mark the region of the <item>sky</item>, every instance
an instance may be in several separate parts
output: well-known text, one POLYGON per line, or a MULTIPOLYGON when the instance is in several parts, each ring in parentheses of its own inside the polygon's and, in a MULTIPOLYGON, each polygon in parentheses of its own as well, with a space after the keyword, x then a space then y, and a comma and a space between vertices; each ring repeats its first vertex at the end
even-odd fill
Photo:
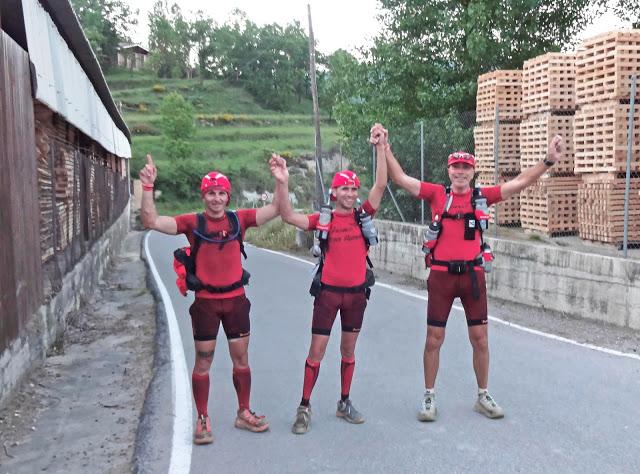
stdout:
MULTIPOLYGON (((298 20, 305 31, 308 31, 307 3, 311 5, 312 21, 317 50, 327 54, 339 49, 345 49, 351 51, 358 46, 372 44, 371 39, 376 35, 380 28, 376 19, 378 5, 376 0, 212 0, 168 0, 178 4, 183 13, 195 12, 199 9, 219 23, 223 23, 230 15, 231 11, 237 8, 245 12, 250 20, 260 25, 275 23, 283 25, 298 20)), ((135 9, 140 9, 139 24, 133 37, 134 41, 146 46, 148 37, 147 16, 156 0, 126 0, 135 9)))
MULTIPOLYGON (((381 12, 378 0, 212 0, 169 0, 169 3, 178 3, 184 14, 194 13, 199 9, 219 23, 223 23, 229 16, 232 10, 237 8, 245 12, 250 20, 260 25, 275 23, 283 25, 298 20, 306 32, 308 23, 307 14, 307 4, 311 5, 312 20, 317 49, 327 55, 338 49, 345 49, 352 52, 359 46, 370 46, 381 27, 376 16, 381 12)), ((140 9, 139 24, 132 36, 133 41, 147 47, 148 39, 147 16, 156 0, 125 0, 135 9, 140 9)), ((582 39, 588 38, 600 33, 627 26, 612 14, 604 14, 578 36, 582 39)))

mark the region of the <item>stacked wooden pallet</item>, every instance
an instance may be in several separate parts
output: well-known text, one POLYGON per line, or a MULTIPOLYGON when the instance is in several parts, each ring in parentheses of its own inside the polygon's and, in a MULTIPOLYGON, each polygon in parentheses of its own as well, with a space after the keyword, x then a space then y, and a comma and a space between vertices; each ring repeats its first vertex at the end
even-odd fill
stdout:
POLYGON ((518 70, 497 70, 482 75, 478 77, 478 84, 476 100, 476 120, 478 123, 487 122, 493 122, 496 117, 496 107, 500 108, 498 117, 501 121, 520 121, 522 117, 522 110, 521 106, 522 98, 522 71, 518 70))
MULTIPOLYGON (((611 243, 622 242, 624 220, 623 207, 630 107, 632 74, 640 77, 640 30, 607 33, 585 41, 576 56, 576 102, 579 106, 574 123, 575 172, 581 174, 583 181, 579 188, 578 212, 580 236, 585 239, 611 243)), ((629 240, 640 240, 640 203, 638 199, 638 178, 632 180, 630 207, 629 240)), ((640 107, 636 104, 632 142, 631 169, 634 173, 640 171, 640 107)), ((637 88, 635 102, 640 101, 640 88, 637 88)))
MULTIPOLYGON (((494 224, 507 226, 516 226, 520 224, 520 207, 521 199, 520 195, 516 194, 507 200, 490 207, 490 222, 494 224)), ((490 186, 503 183, 513 179, 513 176, 503 174, 499 175, 498 182, 496 183, 493 173, 481 173, 477 176, 476 183, 480 186, 490 186)))
MULTIPOLYGON (((582 181, 579 186, 578 197, 579 233, 582 238, 597 241, 617 244, 621 242, 624 230, 624 212, 625 178, 624 174, 618 173, 600 173, 582 175, 582 181)), ((628 235, 629 241, 640 241, 640 178, 632 178, 629 196, 629 220, 628 235)))
POLYGON ((521 192, 520 213, 522 228, 551 235, 563 235, 578 232, 578 213, 577 209, 578 189, 582 179, 576 176, 556 177, 548 176, 540 179, 536 184, 525 189, 521 192))
POLYGON ((553 166, 536 185, 525 190, 521 195, 520 217, 523 229, 554 235, 575 233, 578 227, 576 205, 579 178, 573 176, 574 163, 573 140, 574 114, 576 109, 575 92, 575 54, 559 53, 548 53, 526 61, 523 66, 523 99, 522 106, 525 116, 520 126, 521 170, 535 165, 546 156, 549 143, 555 135, 563 136, 566 146, 562 161, 553 166))
MULTIPOLYGON (((480 173, 476 182, 481 185, 491 185, 501 183, 513 178, 520 170, 520 146, 519 125, 522 118, 522 70, 498 70, 481 75, 478 79, 478 88, 476 100, 476 120, 478 124, 474 129, 476 171, 480 173), (494 154, 495 141, 498 140, 497 155, 497 164, 494 154)), ((508 202, 500 203, 497 225, 514 225, 520 223, 519 210, 519 198, 512 198, 508 202)), ((491 208, 492 222, 496 223, 495 210, 491 208)))

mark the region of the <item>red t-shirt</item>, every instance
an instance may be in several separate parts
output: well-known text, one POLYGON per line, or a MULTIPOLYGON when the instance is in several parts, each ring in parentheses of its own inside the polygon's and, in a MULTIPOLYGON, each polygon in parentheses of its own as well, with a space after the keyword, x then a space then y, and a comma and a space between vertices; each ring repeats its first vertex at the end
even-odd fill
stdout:
MULTIPOLYGON (((353 210, 346 213, 340 213, 334 210, 328 236, 328 241, 321 281, 328 285, 343 287, 352 287, 362 285, 365 281, 367 248, 360 227, 356 221, 353 210)), ((319 219, 319 213, 308 215, 309 223, 308 230, 315 230, 319 219)), ((367 199, 361 208, 371 216, 375 215, 375 211, 367 199)))
MULTIPOLYGON (((465 219, 447 219, 441 220, 442 229, 436 245, 433 251, 433 259, 442 261, 463 260, 467 261, 475 259, 480 252, 480 232, 476 231, 474 240, 464 240, 465 219)), ((441 217, 445 209, 447 199, 445 186, 426 182, 422 182, 418 198, 428 201, 432 211, 432 220, 436 214, 441 217)), ((471 200, 473 188, 462 194, 458 194, 451 191, 453 197, 448 214, 463 214, 473 212, 471 200)), ((487 204, 491 205, 502 200, 500 186, 481 187, 481 193, 487 200, 487 204)), ((444 267, 433 265, 432 270, 448 270, 444 267)))
MULTIPOLYGON (((196 275, 202 283, 217 287, 228 286, 240 280, 242 276, 242 266, 239 240, 233 240, 225 243, 221 249, 221 244, 210 243, 201 240, 196 259, 196 275)), ((177 224, 177 232, 185 234, 191 246, 195 243, 193 230, 197 229, 197 218, 195 213, 179 215, 175 217, 177 224)), ((216 219, 212 218, 205 213, 205 229, 208 234, 225 231, 231 234, 232 228, 231 223, 226 215, 216 219)), ((256 226, 256 209, 238 209, 237 213, 243 238, 247 228, 256 226)), ((196 297, 200 298, 217 299, 230 298, 244 294, 244 287, 223 293, 211 293, 205 290, 196 292, 196 297)))

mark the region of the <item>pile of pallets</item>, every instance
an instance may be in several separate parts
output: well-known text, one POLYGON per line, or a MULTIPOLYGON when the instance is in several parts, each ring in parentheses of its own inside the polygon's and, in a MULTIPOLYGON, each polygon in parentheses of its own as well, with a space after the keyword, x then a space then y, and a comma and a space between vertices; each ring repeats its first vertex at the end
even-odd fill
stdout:
MULTIPOLYGON (((638 64, 640 60, 640 30, 606 32, 605 33, 585 41, 576 53, 576 103, 580 106, 597 102, 611 100, 629 100, 631 88, 630 76, 634 74, 638 75, 638 64)), ((640 98, 640 90, 636 90, 636 100, 640 98)))
MULTIPOLYGON (((604 102, 585 104, 576 113, 574 125, 575 173, 593 173, 624 172, 626 168, 628 144, 627 130, 630 105, 622 103, 618 100, 611 100, 604 102)), ((632 148, 631 171, 640 171, 640 103, 635 106, 634 117, 634 137, 632 148)), ((640 70, 640 57, 638 62, 640 70)))
POLYGON ((556 177, 542 177, 538 182, 522 191, 521 195, 520 210, 521 224, 524 229, 540 232, 551 236, 563 234, 574 233, 578 232, 578 211, 577 207, 578 189, 582 179, 576 176, 556 177))
MULTIPOLYGON (((582 238, 595 241, 617 244, 623 240, 624 222, 625 175, 620 173, 584 174, 578 190, 578 203, 579 233, 582 238)), ((640 241, 640 178, 631 178, 629 198, 629 216, 628 239, 636 242, 640 241)))
POLYGON ((523 66, 523 99, 522 106, 525 116, 520 126, 520 147, 521 155, 520 164, 522 170, 536 165, 546 157, 549 144, 555 135, 561 135, 565 143, 565 150, 562 160, 548 170, 538 183, 521 192, 520 215, 523 229, 553 235, 576 233, 578 227, 576 206, 578 179, 574 175, 573 130, 576 105, 575 98, 575 55, 564 53, 548 53, 526 61, 523 66))
POLYGON ((548 53, 524 62, 523 69, 523 92, 522 111, 524 116, 528 116, 541 113, 574 112, 576 108, 575 93, 575 54, 559 53, 548 53))
MULTIPOLYGON (((576 54, 576 102, 578 106, 574 122, 575 172, 582 176, 578 202, 579 234, 584 239, 617 244, 623 240, 625 174, 627 163, 628 137, 632 75, 640 76, 640 30, 606 33, 585 41, 576 54)), ((639 183, 637 177, 631 180, 630 204, 629 240, 640 241, 640 204, 638 195, 639 183)), ((640 172, 640 108, 638 103, 635 108, 632 143, 631 172, 640 172)), ((637 87, 635 101, 640 102, 640 88, 637 87)))
MULTIPOLYGON (((519 124, 515 123, 501 123, 498 127, 498 174, 514 175, 518 173, 520 169, 520 153, 519 124)), ((496 170, 496 165, 494 157, 495 133, 495 127, 493 122, 478 125, 474 129, 475 154, 476 158, 476 171, 493 175, 496 170)))
POLYGON ((493 122, 496 118, 496 107, 499 110, 498 117, 501 122, 506 121, 520 121, 522 117, 522 110, 521 106, 522 98, 522 71, 518 70, 497 70, 482 75, 478 77, 478 84, 476 100, 476 120, 478 123, 487 122, 493 122))
MULTIPOLYGON (((520 137, 519 128, 522 115, 522 70, 498 70, 478 76, 478 88, 476 100, 476 120, 478 125, 474 129, 474 134, 477 178, 477 183, 481 185, 492 185, 497 182, 501 183, 513 178, 520 170, 520 137), (496 139, 498 143, 497 149, 498 155, 496 160, 494 150, 496 139)), ((500 203, 497 225, 516 225, 520 223, 519 210, 519 198, 512 198, 508 202, 500 203)), ((494 207, 491 210, 492 222, 496 223, 494 207)))

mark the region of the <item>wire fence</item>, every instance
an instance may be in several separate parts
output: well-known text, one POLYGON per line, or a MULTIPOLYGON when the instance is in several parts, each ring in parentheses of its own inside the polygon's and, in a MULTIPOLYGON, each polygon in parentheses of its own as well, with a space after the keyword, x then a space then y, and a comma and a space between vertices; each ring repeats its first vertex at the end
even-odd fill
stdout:
MULTIPOLYGON (((538 240, 554 239, 565 246, 576 247, 587 246, 620 252, 620 256, 629 257, 628 250, 640 248, 640 108, 635 104, 636 80, 634 76, 629 99, 595 102, 569 112, 551 112, 528 115, 519 120, 505 120, 497 107, 492 121, 485 120, 478 122, 474 112, 455 114, 442 118, 421 121, 407 127, 397 127, 389 130, 389 138, 394 154, 407 174, 425 181, 449 184, 446 165, 448 155, 455 151, 466 151, 476 156, 476 173, 472 185, 487 186, 498 185, 511 180, 524 170, 545 159, 549 143, 556 134, 564 138, 565 150, 561 159, 533 184, 512 198, 492 206, 490 236, 538 240)), ((381 218, 427 225, 431 219, 431 210, 426 202, 417 200, 401 189, 391 185, 389 192, 391 199, 385 199, 378 214, 381 218)), ((375 170, 375 152, 373 148, 370 166, 375 170)))

